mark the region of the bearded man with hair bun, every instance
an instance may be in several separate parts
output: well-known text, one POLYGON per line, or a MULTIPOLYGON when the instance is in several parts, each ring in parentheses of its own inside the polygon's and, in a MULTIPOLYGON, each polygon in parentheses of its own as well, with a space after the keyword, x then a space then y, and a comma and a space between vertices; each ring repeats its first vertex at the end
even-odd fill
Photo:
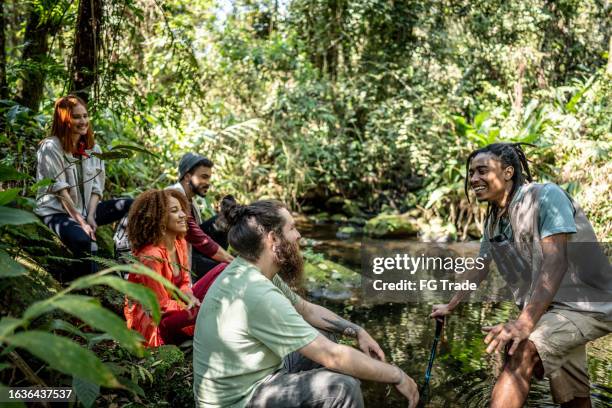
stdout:
POLYGON ((363 328, 342 318, 325 308, 307 301, 290 289, 287 283, 299 288, 303 273, 303 260, 298 244, 300 237, 291 214, 281 202, 272 200, 261 200, 245 206, 229 202, 222 203, 224 219, 230 227, 228 237, 230 245, 239 255, 219 276, 210 288, 201 306, 196 324, 193 359, 194 373, 194 392, 197 407, 355 407, 364 407, 359 379, 393 384, 409 401, 409 407, 415 407, 418 401, 418 392, 415 382, 399 368, 385 362, 385 355, 379 346, 363 328), (329 340, 336 335, 345 335, 357 339, 361 351, 329 340))

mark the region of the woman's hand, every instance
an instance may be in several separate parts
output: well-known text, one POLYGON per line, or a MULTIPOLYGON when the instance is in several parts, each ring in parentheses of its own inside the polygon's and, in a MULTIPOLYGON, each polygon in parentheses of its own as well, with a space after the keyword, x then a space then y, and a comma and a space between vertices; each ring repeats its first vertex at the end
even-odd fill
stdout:
POLYGON ((193 309, 194 307, 198 307, 202 304, 201 303, 198 298, 197 298, 191 293, 186 293, 187 297, 189 298, 189 302, 187 306, 187 309, 193 309))
POLYGON ((95 216, 93 214, 89 214, 86 221, 89 226, 90 226, 94 233, 94 235, 97 229, 97 224, 95 220, 95 216))
MULTIPOLYGON (((76 221, 78 221, 81 227, 88 236, 94 241, 96 241, 95 229, 87 222, 81 217, 79 217, 80 219, 76 221)), ((95 225, 95 220, 94 223, 95 225)))

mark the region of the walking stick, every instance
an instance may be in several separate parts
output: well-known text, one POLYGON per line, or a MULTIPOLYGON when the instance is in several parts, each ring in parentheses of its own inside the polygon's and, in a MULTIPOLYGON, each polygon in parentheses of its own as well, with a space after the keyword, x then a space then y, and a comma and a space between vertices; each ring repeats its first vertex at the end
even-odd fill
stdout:
POLYGON ((430 353, 427 369, 426 370, 424 383, 421 389, 419 401, 419 407, 424 407, 429 399, 428 390, 429 392, 429 383, 431 376, 431 372, 433 364, 436 354, 437 346, 444 324, 444 317, 440 318, 436 318, 436 324, 434 340, 432 346, 430 353))

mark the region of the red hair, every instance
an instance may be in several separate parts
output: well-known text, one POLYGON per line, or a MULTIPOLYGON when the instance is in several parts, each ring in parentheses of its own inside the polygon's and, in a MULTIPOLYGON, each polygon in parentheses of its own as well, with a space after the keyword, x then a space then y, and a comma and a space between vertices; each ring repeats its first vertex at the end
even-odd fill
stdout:
MULTIPOLYGON (((51 134, 58 137, 65 152, 72 153, 77 153, 73 146, 71 135, 72 135, 72 109, 78 105, 81 105, 87 110, 86 102, 77 96, 73 95, 69 95, 57 99, 54 105, 54 110, 51 134)), ((87 134, 81 138, 84 139, 86 149, 92 149, 95 142, 91 122, 88 122, 87 134)))

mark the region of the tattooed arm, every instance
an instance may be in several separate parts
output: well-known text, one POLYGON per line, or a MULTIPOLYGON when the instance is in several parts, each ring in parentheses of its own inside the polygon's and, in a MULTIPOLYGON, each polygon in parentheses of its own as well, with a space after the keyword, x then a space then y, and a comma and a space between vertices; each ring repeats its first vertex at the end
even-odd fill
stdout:
POLYGON ((357 339, 360 348, 363 352, 372 357, 385 362, 385 356, 383 351, 374 339, 369 335, 365 329, 341 317, 329 310, 321 306, 313 304, 301 298, 295 308, 309 324, 319 329, 343 335, 357 339))

